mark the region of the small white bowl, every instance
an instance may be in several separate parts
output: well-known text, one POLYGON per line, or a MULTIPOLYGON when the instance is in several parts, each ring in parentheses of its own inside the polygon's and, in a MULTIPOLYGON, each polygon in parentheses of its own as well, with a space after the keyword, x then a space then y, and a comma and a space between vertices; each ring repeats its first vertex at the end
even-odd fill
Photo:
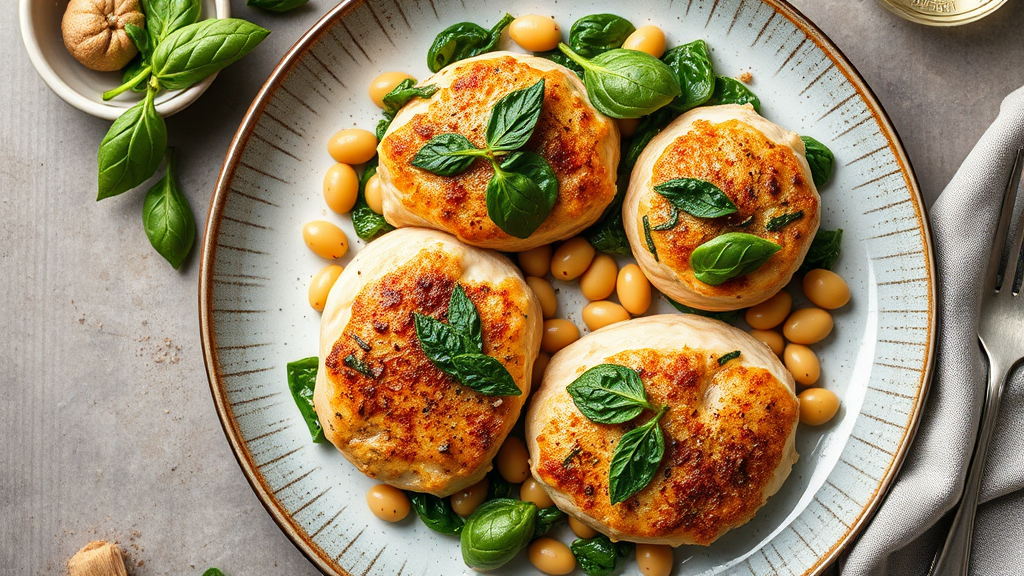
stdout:
MULTIPOLYGON (((129 91, 109 101, 102 101, 102 94, 122 84, 122 71, 110 72, 101 72, 90 70, 74 59, 64 46, 61 30, 61 21, 67 5, 67 0, 20 0, 20 24, 23 41, 32 63, 43 80, 57 95, 76 108, 97 117, 113 121, 142 98, 142 94, 129 91)), ((215 75, 185 90, 161 92, 156 99, 156 108, 162 116, 167 117, 181 111, 197 99, 214 80, 215 75)), ((201 19, 213 17, 226 18, 230 16, 230 0, 203 0, 201 19)))

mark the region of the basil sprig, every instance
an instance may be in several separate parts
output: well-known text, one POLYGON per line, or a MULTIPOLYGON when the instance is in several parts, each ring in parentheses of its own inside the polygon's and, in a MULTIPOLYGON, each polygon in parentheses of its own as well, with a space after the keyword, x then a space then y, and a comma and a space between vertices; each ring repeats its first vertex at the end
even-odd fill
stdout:
MULTIPOLYGON (((165 122, 155 108, 155 98, 161 90, 185 89, 201 81, 244 56, 269 34, 268 30, 240 19, 198 20, 202 8, 201 0, 149 0, 142 3, 146 18, 146 29, 127 24, 126 32, 140 52, 124 71, 122 85, 103 94, 103 100, 109 100, 129 90, 146 93, 142 101, 125 111, 111 126, 100 145, 97 156, 97 201, 119 195, 140 185, 154 175, 167 149, 167 132, 165 122)), ((181 194, 173 173, 173 162, 169 161, 167 174, 147 195, 143 212, 144 228, 155 249, 176 268, 190 251, 195 237, 195 225, 186 197, 181 194)))
POLYGON ((494 173, 486 188, 485 197, 488 216, 505 233, 518 238, 527 238, 545 221, 557 199, 559 181, 547 161, 537 153, 517 150, 526 145, 533 133, 542 109, 545 85, 543 79, 530 87, 509 93, 495 104, 487 125, 485 148, 478 148, 464 135, 453 133, 439 134, 430 139, 418 152, 412 161, 411 165, 441 176, 453 176, 466 172, 477 158, 483 158, 491 163, 494 173))
POLYGON ((664 231, 672 229, 678 224, 679 216, 679 211, 674 205, 670 207, 671 209, 670 216, 665 222, 651 227, 651 231, 664 231))
POLYGON ((143 3, 146 19, 146 28, 154 45, 160 43, 171 33, 183 27, 196 23, 201 15, 202 2, 194 0, 149 0, 143 3))
POLYGON ((383 98, 384 108, 383 112, 384 118, 379 121, 376 130, 377 140, 382 140, 388 128, 400 109, 414 98, 429 98, 439 89, 434 85, 428 85, 420 87, 415 86, 416 80, 408 78, 401 82, 387 94, 383 98))
POLYGON ((632 255, 628 239, 625 232, 622 220, 622 207, 626 191, 625 183, 628 182, 628 175, 624 178, 620 170, 618 182, 618 190, 614 198, 598 221, 584 231, 583 235, 596 250, 603 253, 632 255))
POLYGON ((806 272, 815 269, 823 269, 832 270, 840 254, 843 233, 843 229, 831 230, 819 229, 814 238, 799 271, 806 272))
POLYGON ((651 113, 668 104, 682 92, 674 72, 663 61, 643 52, 618 48, 602 53, 591 59, 587 59, 576 53, 567 45, 560 43, 559 49, 585 69, 584 81, 591 103, 601 112, 614 118, 637 118, 651 113))
POLYGON ((630 542, 619 542, 613 543, 606 535, 600 534, 593 538, 587 539, 578 539, 572 542, 570 547, 580 567, 587 576, 610 576, 634 550, 634 544, 630 542))
POLYGON ((244 20, 228 18, 207 20, 186 26, 171 33, 157 46, 152 58, 153 75, 161 88, 169 90, 185 89, 201 81, 241 58, 263 41, 270 34, 268 30, 244 20))
POLYGON ((664 455, 664 436, 658 422, 669 408, 664 405, 651 420, 639 427, 624 434, 616 445, 610 465, 609 482, 609 494, 613 505, 624 501, 648 485, 653 478, 664 455))
POLYGON ((585 73, 583 67, 578 64, 567 56, 556 49, 551 51, 536 53, 533 56, 544 58, 563 66, 575 73, 580 79, 584 79, 585 73))
POLYGON ((653 478, 664 455, 664 437, 658 423, 667 411, 669 406, 654 406, 647 399, 644 386, 637 372, 627 367, 611 364, 602 364, 589 369, 567 387, 567 391, 582 414, 592 421, 605 424, 617 424, 627 422, 637 417, 645 410, 656 411, 656 415, 642 425, 623 434, 613 452, 609 472, 609 492, 612 505, 620 503, 648 485, 653 478))
POLYGON ((646 246, 648 250, 652 255, 656 262, 660 261, 656 246, 653 239, 652 230, 648 216, 644 215, 642 218, 642 222, 646 246))
POLYGON ((720 366, 725 364, 732 360, 738 358, 741 354, 741 350, 735 350, 724 354, 718 358, 718 363, 720 366))
POLYGON ((428 494, 423 493, 407 492, 409 498, 413 508, 419 517, 427 527, 436 532, 449 535, 456 535, 460 534, 466 522, 454 512, 448 498, 441 498, 428 494))
POLYGON ((291 362, 286 365, 288 386, 294 400, 310 432, 313 442, 321 444, 324 440, 324 433, 315 411, 313 396, 318 369, 318 357, 314 356, 291 362))
POLYGON ((700 218, 715 218, 735 213, 739 210, 728 196, 716 185, 708 181, 694 178, 674 178, 654 186, 654 190, 678 209, 700 218))
POLYGON ((414 324, 420 345, 427 358, 440 370, 452 376, 463 385, 483 394, 493 396, 517 396, 522 394, 511 375, 500 361, 483 353, 483 342, 480 319, 477 309, 460 285, 456 284, 451 295, 446 323, 430 316, 414 312, 414 324))
POLYGON ((771 232, 775 232, 780 230, 791 223, 801 219, 805 216, 803 210, 792 213, 788 213, 780 216, 770 218, 765 225, 765 230, 771 232))
POLYGON ((368 164, 360 178, 357 199, 352 211, 351 216, 354 229, 359 238, 365 241, 370 241, 385 233, 392 231, 394 227, 386 221, 382 215, 375 212, 369 207, 365 199, 365 190, 367 182, 377 171, 377 160, 373 159, 368 164))
POLYGON ((165 122, 155 109, 154 101, 156 90, 150 89, 143 100, 126 111, 115 121, 101 143, 98 151, 99 189, 97 201, 121 194, 140 185, 155 173, 166 151, 167 135, 165 122))
POLYGON ((169 147, 167 154, 166 175, 147 193, 143 207, 143 222, 145 231, 153 248, 177 270, 192 248, 196 234, 195 221, 187 198, 180 190, 176 175, 176 154, 169 147))
POLYGON ((603 13, 584 16, 576 21, 570 29, 569 45, 576 53, 585 58, 592 58, 610 50, 620 48, 625 41, 635 30, 634 25, 626 19, 614 14, 603 13))
POLYGON ((715 84, 714 91, 710 99, 705 103, 709 105, 732 104, 742 105, 750 103, 756 112, 760 112, 760 100, 752 91, 739 81, 733 78, 722 76, 718 76, 715 80, 715 84))
POLYGON ((535 521, 535 528, 533 536, 534 539, 544 536, 557 524, 567 519, 567 515, 554 505, 544 508, 538 509, 535 521))
POLYGON ((511 15, 506 13, 498 23, 488 31, 475 23, 467 22, 458 23, 448 27, 437 35, 428 51, 427 59, 428 67, 431 72, 437 72, 451 63, 492 51, 496 48, 502 32, 514 19, 511 15))
POLYGON ((254 7, 269 11, 280 13, 286 12, 304 5, 310 0, 247 0, 247 6, 254 7))
POLYGON ((708 46, 704 40, 698 40, 678 46, 670 50, 663 55, 662 59, 675 73, 680 85, 682 93, 671 102, 670 107, 677 112, 684 112, 695 107, 702 105, 711 98, 715 87, 715 77, 710 57, 708 46))
POLYGON ((819 188, 827 183, 831 176, 834 163, 834 155, 828 147, 810 136, 800 136, 805 146, 806 158, 810 167, 814 184, 819 188))
POLYGON ((446 133, 432 137, 418 152, 411 162, 413 166, 420 168, 441 176, 455 176, 467 170, 479 155, 480 150, 475 147, 465 136, 455 133, 446 133))
POLYGON ((605 424, 618 424, 626 422, 640 415, 645 409, 654 411, 658 409, 648 402, 643 383, 635 370, 615 364, 600 364, 586 371, 569 385, 567 389, 576 406, 586 418, 594 422, 605 424))
POLYGON ((717 286, 731 279, 748 274, 758 269, 775 253, 781 249, 780 245, 751 234, 735 232, 730 232, 719 236, 697 247, 691 254, 690 262, 696 278, 706 284, 717 286))

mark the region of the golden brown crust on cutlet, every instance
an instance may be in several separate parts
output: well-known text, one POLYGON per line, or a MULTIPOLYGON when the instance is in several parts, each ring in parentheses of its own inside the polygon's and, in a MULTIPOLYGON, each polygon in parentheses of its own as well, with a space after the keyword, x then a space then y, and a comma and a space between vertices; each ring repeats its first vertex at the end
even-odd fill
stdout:
MULTIPOLYGON (((418 114, 406 124, 388 134, 380 144, 381 161, 404 209, 425 221, 425 225, 450 232, 471 245, 507 250, 520 250, 570 236, 598 218, 615 195, 615 166, 617 162, 617 132, 615 160, 609 167, 601 148, 615 126, 607 119, 599 116, 561 70, 541 71, 509 55, 458 64, 457 77, 450 86, 439 90, 432 98, 427 112, 418 114), (476 160, 468 171, 453 177, 439 176, 412 166, 411 162, 419 150, 435 135, 458 132, 478 147, 484 147, 487 123, 494 103, 512 91, 530 87, 542 78, 546 81, 543 110, 532 137, 524 149, 538 153, 548 161, 559 182, 558 199, 547 219, 530 239, 524 240, 507 235, 487 217, 485 189, 493 173, 490 163, 483 159, 476 160)), ((392 217, 385 203, 385 216, 392 217)))
POLYGON ((550 487, 562 493, 586 515, 628 539, 656 539, 682 536, 683 541, 707 545, 729 529, 747 522, 765 501, 765 493, 786 453, 787 443, 796 424, 797 401, 789 390, 767 370, 733 361, 719 367, 717 356, 700 349, 684 348, 672 351, 649 349, 630 350, 609 356, 605 361, 638 370, 651 403, 671 406, 661 421, 666 447, 665 455, 652 483, 619 505, 611 505, 608 490, 608 470, 614 447, 624 433, 652 417, 648 411, 626 425, 595 424, 580 414, 570 400, 560 404, 539 427, 533 473, 550 487))
POLYGON ((813 184, 805 178, 804 170, 792 148, 774 143, 758 130, 743 122, 735 119, 716 124, 703 120, 696 120, 690 130, 667 147, 655 163, 651 181, 652 189, 641 197, 637 217, 638 222, 646 215, 652 228, 670 220, 672 204, 652 188, 673 178, 694 178, 708 181, 720 188, 738 208, 738 213, 714 219, 700 218, 679 210, 677 225, 666 231, 652 230, 651 235, 661 263, 674 271, 680 282, 693 292, 712 297, 724 297, 768 291, 788 278, 792 261, 801 259, 818 226, 819 198, 813 184), (717 286, 708 285, 696 279, 690 264, 691 253, 700 245, 728 232, 743 232, 765 238, 783 247, 765 265, 750 274, 729 280, 717 286), (804 216, 773 233, 764 228, 771 218, 802 211, 804 216))
MULTIPOLYGON (((445 320, 451 293, 462 272, 458 260, 442 249, 424 249, 413 259, 360 290, 351 307, 351 316, 342 335, 333 345, 324 365, 334 394, 328 400, 335 417, 320 420, 329 427, 332 440, 363 473, 387 483, 414 474, 420 492, 442 493, 461 478, 477 474, 488 463, 517 417, 529 390, 519 397, 490 397, 469 389, 435 367, 425 356, 416 337, 413 311, 445 320), (361 359, 375 375, 373 379, 344 364, 348 355, 361 359)), ((460 283, 480 313, 485 353, 500 360, 518 383, 528 382, 522 350, 528 301, 516 278, 507 278, 496 284, 460 283)))

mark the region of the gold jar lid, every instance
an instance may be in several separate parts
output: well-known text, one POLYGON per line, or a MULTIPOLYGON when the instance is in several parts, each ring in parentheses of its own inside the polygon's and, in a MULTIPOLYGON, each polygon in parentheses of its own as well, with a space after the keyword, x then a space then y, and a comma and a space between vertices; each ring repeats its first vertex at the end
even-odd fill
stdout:
POLYGON ((1007 0, 878 0, 881 4, 891 11, 910 21, 933 26, 953 26, 965 24, 976 21, 993 12, 1004 4, 1007 0))

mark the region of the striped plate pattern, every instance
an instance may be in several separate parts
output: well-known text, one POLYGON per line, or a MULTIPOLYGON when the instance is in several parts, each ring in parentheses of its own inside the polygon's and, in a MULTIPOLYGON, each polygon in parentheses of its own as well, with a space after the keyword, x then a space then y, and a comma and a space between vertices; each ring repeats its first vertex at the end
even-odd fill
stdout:
MULTIPOLYGON (((801 427, 798 438, 799 461, 785 485, 752 520, 709 547, 680 547, 675 557, 687 574, 818 574, 864 526, 899 467, 918 422, 930 371, 935 330, 934 269, 923 203, 907 158, 888 118, 857 73, 826 37, 781 0, 597 0, 583 11, 566 4, 516 0, 499 5, 479 0, 350 0, 332 10, 287 54, 251 107, 232 144, 219 180, 207 229, 200 288, 200 310, 205 357, 214 401, 239 463, 267 510, 312 562, 329 575, 434 576, 466 573, 455 539, 435 534, 413 519, 389 526, 369 514, 363 496, 373 482, 359 474, 331 446, 313 445, 286 388, 285 363, 317 353, 319 317, 306 303, 307 280, 326 263, 309 253, 301 238, 301 225, 316 218, 334 221, 349 233, 354 254, 360 247, 348 217, 327 212, 320 193, 324 171, 333 163, 325 152, 325 140, 339 128, 357 126, 372 129, 380 115, 365 93, 371 79, 384 70, 405 70, 420 78, 426 77, 425 52, 436 32, 455 22, 471 20, 490 27, 506 9, 515 14, 553 14, 564 28, 586 13, 616 12, 640 25, 651 21, 665 28, 671 45, 704 37, 710 44, 717 73, 732 76, 750 70, 766 118, 830 145, 837 158, 833 180, 822 191, 822 228, 844 228, 844 249, 836 271, 850 282, 853 302, 837 313, 835 333, 816 347, 824 366, 821 383, 842 397, 842 410, 830 424, 816 429, 801 427)), ((579 326, 583 300, 576 284, 561 284, 560 305, 579 326)), ((523 555, 499 573, 532 575, 533 569, 523 555)), ((660 299, 651 312, 672 311, 660 299)), ((570 534, 564 529, 554 534, 568 542, 570 534)))

